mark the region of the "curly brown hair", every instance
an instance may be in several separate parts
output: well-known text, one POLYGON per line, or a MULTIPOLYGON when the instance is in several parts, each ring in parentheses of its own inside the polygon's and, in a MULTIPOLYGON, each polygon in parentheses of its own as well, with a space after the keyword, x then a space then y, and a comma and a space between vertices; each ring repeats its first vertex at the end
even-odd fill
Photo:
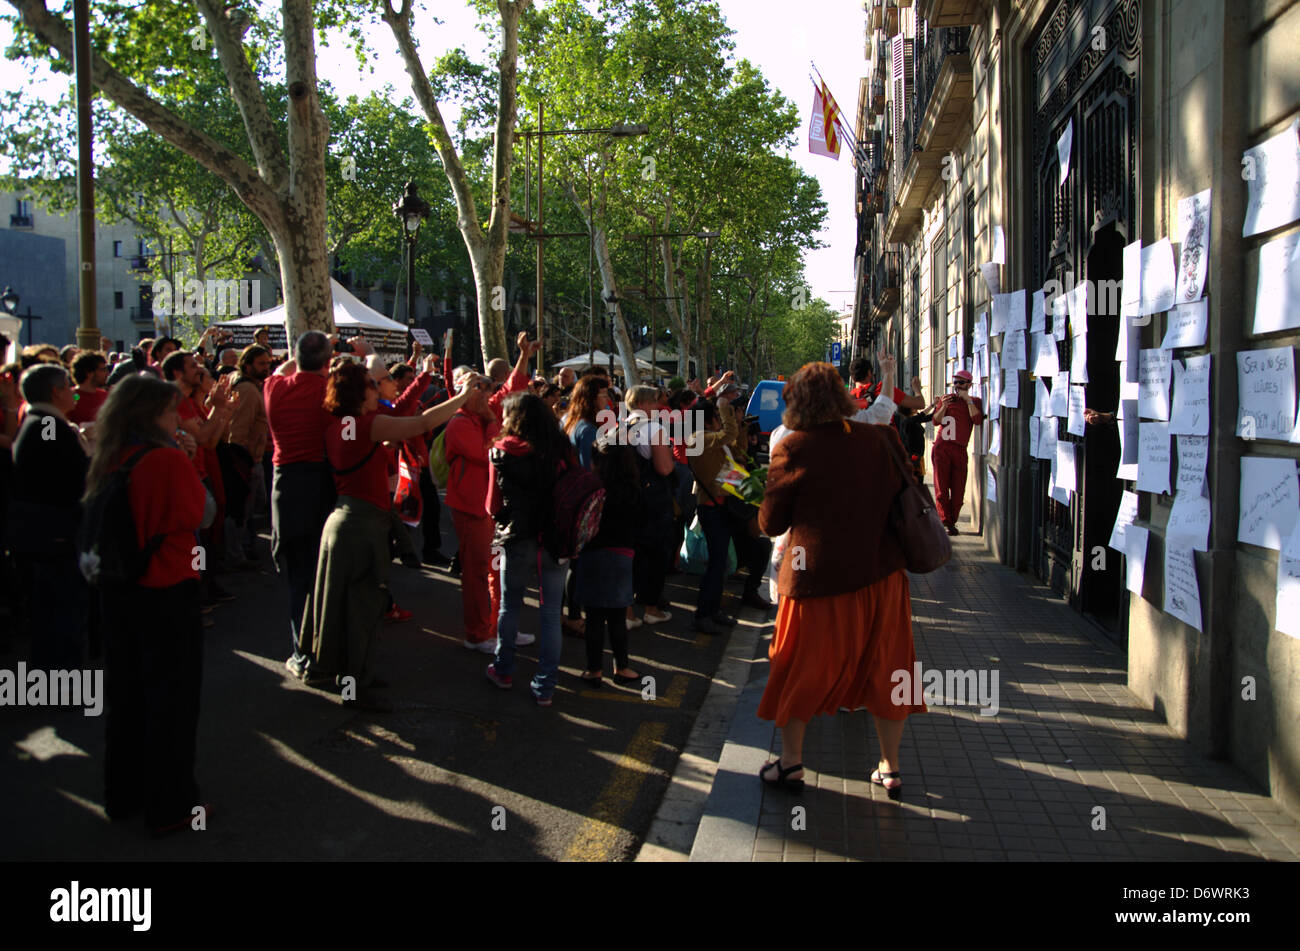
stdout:
POLYGON ((609 386, 608 380, 592 375, 588 375, 581 378, 575 386, 571 396, 567 414, 564 420, 563 427, 565 432, 571 434, 579 421, 584 419, 596 425, 597 420, 599 395, 609 386))
POLYGON ((805 430, 825 423, 839 421, 854 414, 857 408, 850 398, 836 369, 827 362, 807 363, 799 370, 785 387, 782 394, 787 407, 783 415, 783 423, 789 430, 805 430))
POLYGON ((367 390, 376 385, 364 366, 349 361, 331 371, 327 384, 327 390, 323 405, 325 410, 338 417, 359 416, 365 402, 367 390))

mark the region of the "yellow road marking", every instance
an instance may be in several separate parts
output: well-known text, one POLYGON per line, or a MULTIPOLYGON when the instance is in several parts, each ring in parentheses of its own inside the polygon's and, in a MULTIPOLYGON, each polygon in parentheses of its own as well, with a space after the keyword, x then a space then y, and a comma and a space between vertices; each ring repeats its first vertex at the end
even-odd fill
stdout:
POLYGON ((598 862, 609 860, 615 843, 622 830, 620 824, 630 810, 645 779, 652 772, 651 763, 658 744, 662 741, 668 725, 660 722, 647 722, 640 725, 626 749, 615 765, 613 776, 592 805, 587 817, 569 845, 563 857, 563 861, 598 862))

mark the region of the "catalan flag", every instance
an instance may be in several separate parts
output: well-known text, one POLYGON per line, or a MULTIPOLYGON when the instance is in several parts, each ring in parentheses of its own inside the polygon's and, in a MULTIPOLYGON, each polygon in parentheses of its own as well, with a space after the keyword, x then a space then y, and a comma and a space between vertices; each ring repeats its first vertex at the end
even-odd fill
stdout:
POLYGON ((833 123, 827 123, 828 111, 820 88, 815 87, 815 91, 808 135, 810 153, 827 156, 837 160, 839 156, 839 144, 833 123))
POLYGON ((839 148, 836 130, 840 123, 841 110, 827 86, 824 80, 820 80, 820 91, 824 113, 824 127, 827 132, 826 138, 829 147, 838 154, 839 148))

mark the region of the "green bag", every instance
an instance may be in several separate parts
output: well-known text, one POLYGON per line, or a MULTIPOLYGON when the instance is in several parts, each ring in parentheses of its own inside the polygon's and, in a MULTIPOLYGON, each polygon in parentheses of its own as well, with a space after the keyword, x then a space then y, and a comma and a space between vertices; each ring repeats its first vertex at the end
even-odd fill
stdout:
POLYGON ((431 477, 437 486, 444 489, 448 488, 449 470, 449 464, 447 460, 445 442, 446 430, 444 429, 436 438, 431 445, 429 457, 429 468, 431 477))

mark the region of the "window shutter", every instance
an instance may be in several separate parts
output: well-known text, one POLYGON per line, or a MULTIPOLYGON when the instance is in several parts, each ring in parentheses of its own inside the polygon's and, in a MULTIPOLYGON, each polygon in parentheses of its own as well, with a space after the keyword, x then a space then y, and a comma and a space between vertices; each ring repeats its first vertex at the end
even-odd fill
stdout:
POLYGON ((904 119, 906 84, 904 39, 901 34, 892 37, 891 66, 891 78, 893 85, 893 133, 896 145, 901 141, 902 124, 904 119))

